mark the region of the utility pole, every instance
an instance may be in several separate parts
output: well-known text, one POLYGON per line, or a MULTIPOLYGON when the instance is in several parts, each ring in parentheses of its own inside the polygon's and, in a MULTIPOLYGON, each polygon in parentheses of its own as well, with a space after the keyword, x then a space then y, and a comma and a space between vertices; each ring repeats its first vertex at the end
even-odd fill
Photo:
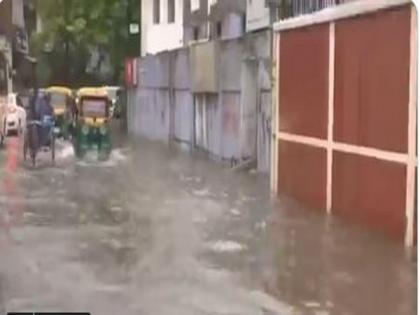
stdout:
MULTIPOLYGON (((66 66, 65 75, 65 80, 66 85, 68 85, 70 80, 70 73, 69 48, 69 35, 67 29, 66 29, 64 33, 65 57, 65 68, 66 66)), ((65 24, 67 27, 69 20, 69 13, 68 0, 62 0, 64 1, 64 7, 63 5, 64 12, 65 24)))
POLYGON ((138 19, 139 27, 139 37, 138 35, 139 42, 139 46, 138 44, 139 50, 139 56, 141 56, 142 48, 142 0, 138 0, 139 2, 139 11, 138 9, 139 15, 139 21, 138 19))

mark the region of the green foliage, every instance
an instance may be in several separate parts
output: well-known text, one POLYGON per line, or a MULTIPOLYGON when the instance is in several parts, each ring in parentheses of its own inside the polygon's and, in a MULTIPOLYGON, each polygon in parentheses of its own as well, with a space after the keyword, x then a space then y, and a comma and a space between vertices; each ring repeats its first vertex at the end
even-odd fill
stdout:
MULTIPOLYGON (((60 83, 87 84, 83 81, 95 80, 98 74, 86 74, 86 67, 92 51, 99 47, 109 54, 113 72, 112 78, 108 78, 109 83, 116 84, 123 68, 123 61, 129 44, 128 39, 127 24, 128 0, 37 0, 37 10, 40 16, 42 24, 42 32, 33 36, 32 45, 33 52, 39 59, 43 60, 42 67, 46 69, 46 64, 50 66, 49 83, 60 83)), ((139 0, 131 0, 132 3, 139 0)), ((87 82, 93 84, 99 82, 87 82)))

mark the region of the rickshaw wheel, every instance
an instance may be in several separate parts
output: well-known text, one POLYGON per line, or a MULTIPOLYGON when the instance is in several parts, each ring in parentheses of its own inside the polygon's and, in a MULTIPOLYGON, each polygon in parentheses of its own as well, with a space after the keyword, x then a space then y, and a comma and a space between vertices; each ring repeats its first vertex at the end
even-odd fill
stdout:
POLYGON ((53 133, 51 140, 50 147, 51 145, 51 154, 52 160, 54 163, 55 159, 55 136, 53 133))
POLYGON ((30 157, 32 161, 32 165, 35 166, 36 164, 36 157, 39 146, 37 125, 31 125, 28 127, 27 134, 27 145, 30 153, 30 157))

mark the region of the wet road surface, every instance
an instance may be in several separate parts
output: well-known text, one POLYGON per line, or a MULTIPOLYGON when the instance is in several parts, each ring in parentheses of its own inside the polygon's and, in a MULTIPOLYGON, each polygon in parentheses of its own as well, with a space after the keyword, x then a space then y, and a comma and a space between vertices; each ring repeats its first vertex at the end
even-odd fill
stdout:
POLYGON ((122 141, 121 147, 115 148, 109 161, 102 164, 76 160, 69 145, 63 144, 58 148, 56 165, 52 166, 46 152, 35 169, 23 166, 17 140, 12 138, 0 157, 0 311, 89 311, 93 314, 161 314, 200 315, 327 314, 406 315, 416 314, 416 265, 401 246, 382 236, 300 207, 283 198, 278 201, 270 200, 267 177, 244 173, 237 173, 199 157, 194 157, 159 144, 122 141))

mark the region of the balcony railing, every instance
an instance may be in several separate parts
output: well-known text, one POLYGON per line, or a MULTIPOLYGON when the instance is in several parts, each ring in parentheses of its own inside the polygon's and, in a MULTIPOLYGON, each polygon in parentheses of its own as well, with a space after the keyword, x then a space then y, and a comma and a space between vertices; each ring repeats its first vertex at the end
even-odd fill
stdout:
POLYGON ((331 7, 356 0, 266 0, 266 4, 276 11, 277 11, 277 19, 285 19, 315 12, 330 7, 331 7))

